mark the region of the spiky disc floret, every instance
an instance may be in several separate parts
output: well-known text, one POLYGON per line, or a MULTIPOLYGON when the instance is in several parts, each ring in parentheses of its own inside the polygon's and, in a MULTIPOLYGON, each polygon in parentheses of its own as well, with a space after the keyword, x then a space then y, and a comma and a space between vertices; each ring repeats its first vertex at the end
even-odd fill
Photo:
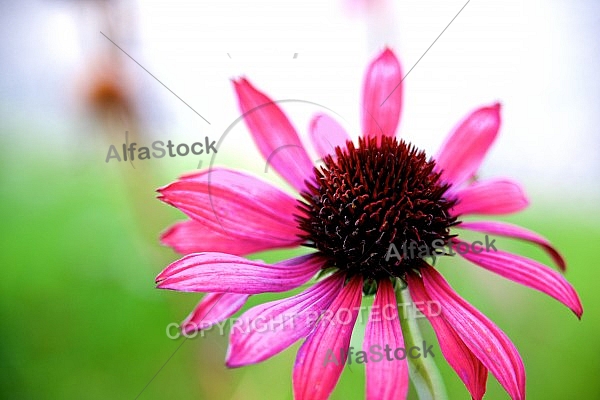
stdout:
POLYGON ((345 148, 336 147, 334 156, 326 156, 323 166, 314 168, 315 179, 301 195, 302 199, 298 207, 301 211, 297 218, 306 246, 315 248, 328 260, 324 268, 333 267, 347 271, 348 276, 361 275, 366 279, 380 279, 384 277, 402 277, 407 270, 418 267, 420 260, 417 249, 412 257, 401 250, 404 244, 414 243, 415 248, 433 250, 434 240, 439 239, 446 244, 450 239, 450 227, 456 223, 456 218, 450 216, 449 210, 455 203, 443 197, 449 186, 440 182, 440 174, 433 171, 436 162, 427 160, 424 152, 394 138, 385 137, 379 138, 359 139, 358 148, 348 141, 345 148), (391 243, 406 257, 386 259, 391 243))

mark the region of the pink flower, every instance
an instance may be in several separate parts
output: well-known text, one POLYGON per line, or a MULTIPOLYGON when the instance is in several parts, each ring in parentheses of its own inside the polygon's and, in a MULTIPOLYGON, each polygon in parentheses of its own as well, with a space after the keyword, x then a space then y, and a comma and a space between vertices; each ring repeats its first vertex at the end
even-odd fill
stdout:
MULTIPOLYGON (((339 379, 344 363, 325 362, 327 354, 346 354, 363 295, 376 286, 375 302, 367 322, 363 348, 366 352, 374 346, 404 347, 395 291, 404 280, 415 303, 434 327, 443 355, 476 400, 484 397, 488 370, 514 399, 525 398, 525 373, 522 359, 508 337, 492 322, 462 298, 422 256, 389 257, 391 246, 416 243, 419 249, 432 250, 435 241, 457 249, 468 244, 462 241, 460 231, 466 230, 521 239, 543 248, 564 272, 565 261, 546 238, 521 227, 497 221, 461 222, 462 217, 470 215, 497 215, 517 212, 527 207, 528 201, 519 183, 505 179, 473 180, 478 168, 497 135, 500 124, 500 104, 477 108, 456 126, 435 157, 428 159, 424 153, 395 136, 402 108, 401 66, 393 53, 386 49, 369 65, 363 88, 362 137, 356 146, 337 122, 323 113, 315 117, 310 126, 310 139, 324 164, 315 168, 291 123, 277 105, 243 78, 234 82, 241 110, 258 147, 271 166, 299 192, 298 199, 249 174, 219 167, 183 177, 159 190, 161 200, 182 210, 191 220, 178 223, 163 235, 162 242, 187 255, 170 265, 156 279, 159 288, 183 291, 208 293, 186 321, 188 332, 222 321, 240 310, 249 295, 270 292, 285 292, 303 285, 320 273, 316 283, 295 296, 263 304, 246 311, 232 328, 226 364, 232 368, 264 361, 303 338, 293 371, 294 399, 326 399, 339 379), (247 254, 269 249, 301 246, 313 248, 315 252, 271 265, 242 258, 247 254), (276 321, 286 329, 263 329, 257 322, 276 321), (441 315, 435 316, 425 304, 432 301, 441 303, 441 315), (387 310, 384 319, 374 310, 387 310)), ((460 256, 483 268, 554 297, 581 317, 582 305, 573 287, 556 271, 533 260, 505 251, 466 252, 460 256)), ((366 366, 366 399, 405 399, 408 388, 408 366, 406 359, 390 362, 369 362, 366 366)))

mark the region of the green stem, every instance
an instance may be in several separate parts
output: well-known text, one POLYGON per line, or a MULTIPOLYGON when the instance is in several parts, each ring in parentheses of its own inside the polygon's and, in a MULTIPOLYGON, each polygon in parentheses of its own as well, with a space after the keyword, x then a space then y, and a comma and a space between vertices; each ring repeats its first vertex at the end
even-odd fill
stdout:
MULTIPOLYGON (((424 357, 412 358, 408 357, 410 378, 416 390, 420 400, 445 400, 448 398, 442 378, 433 359, 424 357)), ((424 341, 416 319, 405 311, 410 310, 416 310, 409 292, 406 288, 399 289, 395 292, 398 303, 402 305, 398 310, 406 349, 412 346, 422 346, 424 341)))

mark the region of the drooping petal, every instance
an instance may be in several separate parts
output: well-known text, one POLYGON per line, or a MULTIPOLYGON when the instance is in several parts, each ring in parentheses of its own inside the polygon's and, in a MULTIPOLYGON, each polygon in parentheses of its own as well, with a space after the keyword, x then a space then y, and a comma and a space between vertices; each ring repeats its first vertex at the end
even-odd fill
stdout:
MULTIPOLYGON (((383 349, 388 346, 393 349, 404 348, 404 340, 399 319, 397 302, 393 286, 389 280, 385 279, 378 282, 378 288, 366 328, 363 346, 363 351, 367 354, 372 354, 374 349, 382 353, 383 349)), ((405 399, 408 393, 409 383, 408 365, 407 358, 390 361, 386 358, 377 362, 366 362, 366 400, 384 400, 405 399)), ((408 349, 405 349, 405 356, 408 357, 408 349)))
POLYGON ((362 110, 362 128, 364 137, 378 137, 387 136, 394 137, 399 123, 402 106, 403 91, 402 84, 402 71, 399 61, 390 49, 386 49, 368 66, 363 87, 362 110))
POLYGON ((224 253, 195 253, 184 257, 170 264, 156 279, 158 288, 190 292, 227 292, 245 294, 255 294, 267 292, 281 292, 293 289, 303 284, 313 277, 323 264, 323 260, 312 254, 294 258, 275 264, 271 265, 258 261, 254 261, 224 253))
POLYGON ((436 334, 441 351, 451 367, 454 369, 467 388, 473 399, 477 400, 481 400, 486 390, 487 370, 481 362, 469 349, 453 328, 446 321, 441 314, 434 315, 429 305, 434 304, 439 304, 433 302, 424 287, 421 278, 413 274, 408 274, 407 279, 411 295, 417 308, 428 318, 436 334))
POLYGON ((313 165, 294 128, 286 116, 274 101, 258 90, 244 78, 232 82, 238 97, 238 102, 246 123, 259 150, 266 160, 268 168, 273 168, 295 188, 301 192, 305 187, 304 181, 312 177, 313 165))
POLYGON ((519 226, 504 222, 494 221, 464 221, 455 227, 457 228, 503 236, 523 240, 540 246, 549 254, 560 269, 564 272, 566 269, 566 263, 563 257, 550 242, 548 239, 537 233, 519 226))
POLYGON ((205 329, 230 317, 242 308, 249 296, 248 294, 226 293, 207 293, 198 304, 191 314, 182 322, 181 327, 184 334, 188 334, 200 330, 205 329))
MULTIPOLYGON (((486 251, 481 247, 478 253, 471 251, 459 253, 463 258, 484 268, 500 275, 508 279, 545 293, 563 303, 568 307, 580 318, 583 311, 580 300, 575 290, 560 273, 540 263, 522 256, 501 251, 486 251)), ((455 240, 456 245, 462 243, 469 247, 468 243, 455 240)))
POLYGON ((326 114, 321 113, 314 116, 310 122, 309 131, 311 140, 314 148, 320 158, 323 158, 328 155, 335 153, 334 149, 339 146, 341 147, 345 146, 346 142, 351 140, 345 129, 335 120, 326 114))
POLYGON ((337 383, 346 361, 351 335, 359 310, 362 292, 362 278, 356 276, 344 287, 329 307, 313 331, 299 349, 293 373, 294 400, 322 400, 327 399, 337 383))
POLYGON ((522 188, 518 183, 508 180, 493 179, 474 183, 464 188, 458 190, 453 194, 458 198, 458 202, 451 211, 453 215, 483 214, 494 215, 507 214, 523 210, 528 206, 529 202, 522 188))
POLYGON ((298 237, 299 231, 293 214, 297 212, 295 199, 274 186, 248 174, 223 168, 215 168, 184 177, 158 190, 160 200, 181 210, 191 218, 206 226, 207 228, 236 239, 252 242, 263 240, 268 248, 293 246, 300 242, 298 237))
POLYGON ((475 174, 496 137, 500 126, 500 103, 487 107, 483 107, 475 110, 456 126, 447 138, 434 158, 436 162, 436 171, 442 171, 443 180, 458 187, 475 174))
POLYGON ((525 398, 525 372, 522 360, 517 350, 508 337, 491 321, 456 293, 436 270, 429 265, 420 269, 425 288, 431 299, 441 304, 443 317, 454 330, 469 349, 497 379, 513 400, 521 400, 525 398))
POLYGON ((325 279, 299 294, 292 297, 259 305, 242 314, 233 327, 230 334, 226 363, 228 367, 238 367, 262 361, 282 351, 311 332, 322 313, 331 303, 339 293, 344 282, 344 276, 337 274, 325 279))
POLYGON ((290 247, 299 244, 300 240, 285 246, 280 240, 273 240, 269 237, 259 238, 240 238, 236 235, 229 234, 224 234, 222 229, 216 229, 193 220, 177 222, 161 235, 161 241, 163 244, 171 247, 176 251, 182 254, 187 254, 210 251, 211 252, 226 252, 230 254, 241 256, 261 251, 284 247, 290 247))

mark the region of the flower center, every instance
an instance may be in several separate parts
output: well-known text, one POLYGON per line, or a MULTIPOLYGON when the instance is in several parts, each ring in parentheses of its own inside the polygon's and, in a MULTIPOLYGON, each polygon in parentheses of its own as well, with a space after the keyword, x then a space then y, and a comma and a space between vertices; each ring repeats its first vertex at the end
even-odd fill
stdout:
POLYGON ((382 137, 379 144, 377 138, 359 139, 358 148, 351 142, 347 142, 345 150, 337 146, 334 156, 326 156, 323 166, 314 168, 315 179, 301 195, 299 209, 302 213, 296 217, 306 246, 314 248, 327 260, 324 268, 334 267, 347 272, 348 276, 361 275, 366 279, 380 279, 386 277, 402 277, 410 269, 419 267, 421 258, 433 254, 436 247, 446 245, 451 238, 450 228, 457 220, 448 213, 455 201, 443 198, 449 186, 440 182, 440 174, 433 171, 435 164, 433 160, 427 161, 425 153, 406 143, 389 137, 382 137))

